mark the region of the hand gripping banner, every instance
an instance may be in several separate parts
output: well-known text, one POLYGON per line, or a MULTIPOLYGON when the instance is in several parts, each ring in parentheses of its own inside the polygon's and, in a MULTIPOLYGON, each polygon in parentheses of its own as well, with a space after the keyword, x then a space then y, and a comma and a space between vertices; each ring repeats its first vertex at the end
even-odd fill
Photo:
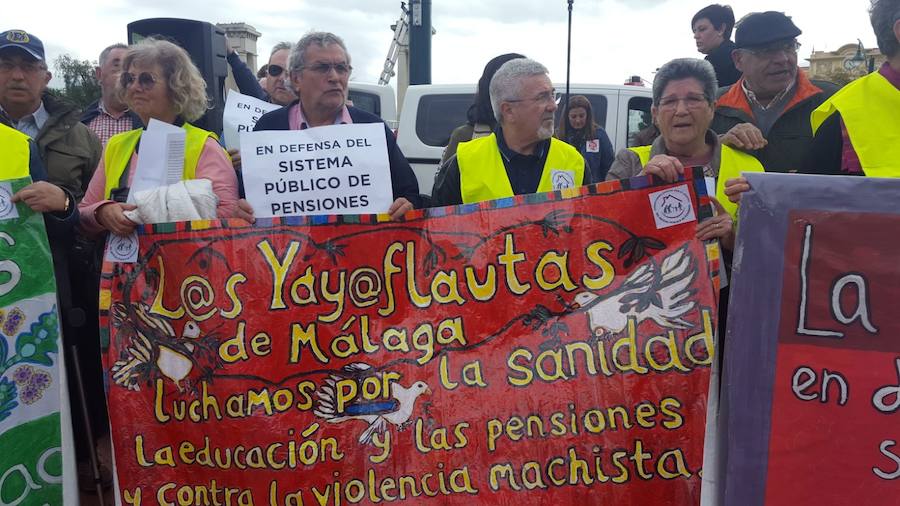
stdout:
POLYGON ((194 222, 143 227, 138 264, 107 264, 101 300, 110 407, 121 495, 127 504, 213 504, 318 505, 377 504, 698 504, 708 385, 715 325, 718 248, 695 240, 696 219, 710 209, 702 178, 656 187, 645 178, 587 188, 420 212, 398 223, 374 216, 263 219, 253 227, 241 222, 194 222))

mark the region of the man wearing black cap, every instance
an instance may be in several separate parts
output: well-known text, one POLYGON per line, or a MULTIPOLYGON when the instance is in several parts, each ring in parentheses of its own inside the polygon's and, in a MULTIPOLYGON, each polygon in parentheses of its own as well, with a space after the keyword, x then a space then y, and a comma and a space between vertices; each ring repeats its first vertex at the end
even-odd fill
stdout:
POLYGON ((84 125, 79 123, 80 115, 75 106, 62 102, 46 92, 51 75, 47 68, 43 44, 38 38, 22 30, 10 30, 0 34, 0 109, 10 121, 13 127, 31 137, 37 142, 40 154, 48 171, 49 181, 69 191, 77 202, 82 197, 101 156, 101 146, 96 136, 84 125))
POLYGON ((722 142, 732 147, 746 151, 757 157, 768 172, 799 172, 804 168, 811 149, 812 137, 810 114, 838 89, 836 85, 822 81, 812 81, 797 67, 797 51, 799 47, 796 37, 802 33, 787 16, 780 12, 769 11, 750 14, 737 24, 735 40, 736 48, 732 54, 736 66, 743 76, 737 83, 720 91, 712 129, 723 135, 722 142))

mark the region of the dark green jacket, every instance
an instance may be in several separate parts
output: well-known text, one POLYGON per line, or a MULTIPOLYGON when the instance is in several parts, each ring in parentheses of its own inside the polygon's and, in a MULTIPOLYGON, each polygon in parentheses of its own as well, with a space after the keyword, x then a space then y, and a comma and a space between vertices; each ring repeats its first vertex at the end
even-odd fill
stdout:
POLYGON ((102 155, 101 143, 93 132, 80 122, 81 113, 76 106, 60 100, 46 92, 42 98, 44 106, 49 114, 49 118, 35 139, 38 145, 41 157, 47 170, 49 181, 69 191, 77 201, 81 200, 84 194, 102 155))
MULTIPOLYGON (((813 137, 810 119, 811 112, 840 88, 832 83, 821 81, 810 81, 803 71, 799 71, 795 94, 766 137, 768 144, 764 149, 749 152, 758 159, 768 172, 798 172, 807 166, 807 159, 810 155, 813 137)), ((751 109, 742 88, 743 78, 732 86, 720 89, 715 115, 711 128, 719 135, 723 135, 736 125, 742 123, 754 123, 751 109)))

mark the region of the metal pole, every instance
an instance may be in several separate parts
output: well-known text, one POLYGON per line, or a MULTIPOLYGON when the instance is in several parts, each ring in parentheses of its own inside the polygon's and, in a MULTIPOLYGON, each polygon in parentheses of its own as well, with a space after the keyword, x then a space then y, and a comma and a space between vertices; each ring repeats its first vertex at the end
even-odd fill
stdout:
POLYGON ((103 492, 102 479, 96 449, 96 442, 91 424, 91 418, 87 406, 87 397, 85 388, 82 377, 82 371, 77 349, 76 345, 68 346, 70 356, 74 369, 76 384, 76 389, 79 395, 79 400, 81 415, 85 424, 86 438, 88 439, 89 457, 94 483, 100 506, 105 506, 103 492))
POLYGON ((569 100, 570 88, 571 53, 572 23, 572 16, 574 0, 568 0, 568 29, 567 52, 566 84, 564 114, 563 125, 568 125, 569 100))
POLYGON ((431 42, 432 32, 431 9, 431 0, 411 0, 410 5, 409 50, 409 84, 431 84, 431 42))

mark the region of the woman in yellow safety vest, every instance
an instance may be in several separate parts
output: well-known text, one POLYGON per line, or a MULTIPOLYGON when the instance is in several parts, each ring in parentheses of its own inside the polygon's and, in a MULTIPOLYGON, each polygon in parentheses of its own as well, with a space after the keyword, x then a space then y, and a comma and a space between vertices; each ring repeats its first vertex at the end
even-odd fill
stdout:
MULTIPOLYGON (((218 143, 216 135, 187 123, 201 117, 208 108, 205 81, 187 53, 177 45, 163 40, 147 39, 131 47, 123 60, 118 92, 127 106, 139 116, 145 126, 153 119, 179 126, 186 131, 184 161, 182 179, 209 179, 218 199, 217 216, 222 218, 237 216, 238 186, 236 175, 227 154, 218 143)), ((103 157, 92 178, 84 198, 79 205, 82 228, 91 235, 105 231, 127 236, 136 226, 123 212, 136 207, 124 202, 137 165, 143 129, 136 129, 112 137, 106 145, 103 157)))
POLYGON ((675 181, 682 172, 684 167, 703 167, 705 175, 716 179, 714 203, 719 210, 718 214, 698 225, 697 237, 702 240, 719 239, 724 248, 731 250, 734 244, 737 205, 729 201, 725 192, 725 180, 739 177, 742 172, 763 172, 763 168, 757 159, 750 155, 721 144, 716 134, 709 128, 714 114, 717 83, 713 66, 705 60, 685 58, 670 61, 660 68, 654 80, 652 115, 661 135, 649 146, 634 147, 619 151, 606 179, 621 179, 643 174, 652 174, 668 181, 675 181))

